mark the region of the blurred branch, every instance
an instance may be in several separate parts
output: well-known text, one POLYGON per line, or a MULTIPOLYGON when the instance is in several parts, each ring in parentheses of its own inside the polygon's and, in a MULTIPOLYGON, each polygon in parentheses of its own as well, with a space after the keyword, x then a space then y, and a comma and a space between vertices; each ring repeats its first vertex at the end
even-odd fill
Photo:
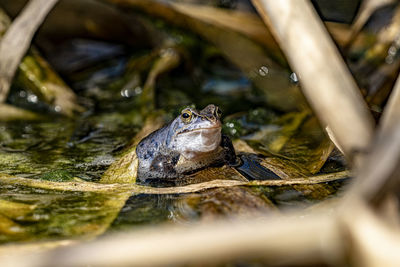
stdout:
POLYGON ((17 244, 10 244, 5 246, 1 246, 0 249, 0 258, 3 256, 12 257, 13 254, 18 255, 20 255, 20 253, 37 253, 43 251, 44 251, 58 247, 62 247, 67 246, 74 245, 78 243, 78 241, 74 240, 56 240, 58 241, 37 242, 33 243, 17 244))
POLYGON ((359 199, 354 198, 352 202, 342 203, 345 206, 340 210, 338 223, 342 228, 343 234, 349 247, 349 254, 348 263, 350 266, 363 267, 378 267, 382 266, 389 267, 395 267, 399 266, 400 258, 398 251, 400 244, 400 234, 398 226, 392 227, 378 215, 371 210, 367 204, 359 199), (355 217, 355 210, 357 215, 355 217))
POLYGON ((6 100, 10 87, 11 83, 20 62, 30 45, 32 39, 37 29, 41 24, 48 13, 59 0, 31 0, 9 28, 3 37, 0 42, 0 102, 4 102, 6 100))
POLYGON ((400 75, 399 75, 392 93, 383 114, 371 152, 366 158, 364 163, 359 170, 358 176, 362 179, 357 180, 353 187, 354 194, 359 194, 376 206, 380 205, 389 192, 397 189, 400 184, 400 75))
POLYGON ((18 266, 22 267, 51 266, 157 266, 185 264, 215 264, 256 258, 266 264, 289 265, 315 265, 344 266, 348 264, 358 267, 397 266, 400 259, 397 251, 400 244, 400 234, 398 230, 387 227, 364 203, 358 200, 347 204, 345 208, 335 210, 334 215, 325 211, 332 211, 332 206, 319 209, 305 217, 303 213, 293 213, 286 215, 211 222, 186 226, 174 226, 170 225, 141 229, 134 232, 116 234, 91 242, 32 254, 32 249, 15 251, 1 254, 0 261, 2 266, 18 266), (358 216, 353 216, 356 209, 358 216))
POLYGON ((338 261, 343 258, 340 243, 340 235, 333 219, 326 216, 309 216, 304 218, 295 215, 291 217, 278 216, 268 219, 262 218, 239 221, 230 221, 228 228, 225 222, 216 222, 185 227, 167 226, 116 235, 91 243, 76 246, 68 248, 62 248, 43 254, 23 254, 9 258, 5 256, 0 259, 2 266, 86 266, 161 266, 194 263, 215 263, 237 259, 244 259, 252 256, 274 263, 294 263, 298 264, 314 262, 318 263, 327 256, 338 261))
POLYGON ((372 117, 351 75, 321 21, 309 2, 304 0, 294 1, 273 1, 253 0, 254 4, 262 17, 275 35, 294 70, 299 76, 303 91, 321 121, 330 127, 332 133, 347 157, 352 159, 356 151, 368 151, 374 128, 372 117))
POLYGON ((384 111, 384 113, 381 118, 379 126, 381 130, 382 131, 387 132, 390 128, 394 126, 398 123, 398 119, 400 118, 400 75, 399 75, 393 88, 392 92, 386 105, 384 111))
POLYGON ((358 13, 355 19, 351 28, 351 31, 344 45, 349 46, 354 40, 372 14, 379 8, 383 6, 388 5, 395 2, 395 0, 363 0, 358 13))
POLYGON ((268 29, 260 19, 258 16, 248 12, 242 12, 234 10, 229 10, 202 5, 197 5, 181 3, 172 3, 173 8, 180 12, 198 20, 206 22, 216 26, 223 27, 240 33, 264 45, 276 57, 280 59, 283 58, 282 52, 268 29), (242 26, 246 24, 246 28, 242 26))

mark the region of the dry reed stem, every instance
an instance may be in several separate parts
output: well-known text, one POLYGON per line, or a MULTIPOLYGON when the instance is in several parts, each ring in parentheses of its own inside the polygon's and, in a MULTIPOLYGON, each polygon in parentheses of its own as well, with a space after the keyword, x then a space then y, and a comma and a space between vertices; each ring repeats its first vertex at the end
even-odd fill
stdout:
POLYGON ((107 193, 114 194, 120 192, 126 192, 130 191, 134 194, 178 194, 199 192, 200 191, 213 188, 227 187, 244 186, 278 186, 301 185, 307 185, 323 183, 344 179, 349 177, 350 173, 347 171, 313 176, 306 178, 295 178, 288 180, 271 180, 247 182, 232 180, 216 180, 200 183, 174 187, 158 188, 147 186, 142 186, 134 184, 122 184, 120 183, 106 184, 78 181, 80 182, 55 182, 18 177, 4 174, 0 174, 0 184, 5 184, 21 186, 26 186, 50 190, 65 191, 96 192, 94 193, 107 193))
POLYGON ((253 0, 253 4, 257 7, 258 12, 267 24, 279 42, 290 64, 299 77, 302 85, 302 90, 312 106, 320 120, 330 128, 337 141, 347 156, 352 160, 354 152, 367 151, 371 141, 374 126, 372 118, 354 80, 353 79, 329 35, 318 16, 309 2, 305 0, 298 0, 294 1, 288 0, 277 1, 259 0, 253 0))
POLYGON ((395 2, 395 0, 363 0, 358 13, 355 19, 354 20, 349 36, 344 45, 349 46, 354 40, 372 14, 379 8, 383 6, 388 5, 395 2))
POLYGON ((277 44, 268 30, 256 14, 234 10, 230 10, 203 5, 182 3, 171 3, 171 6, 178 11, 198 20, 210 23, 212 25, 217 25, 240 33, 256 41, 265 45, 270 51, 279 52, 280 50, 277 44), (246 28, 242 26, 246 24, 246 28))
POLYGON ((0 102, 4 102, 7 97, 13 77, 23 57, 30 46, 33 37, 37 29, 42 23, 48 13, 59 0, 31 0, 25 7, 21 14, 16 18, 3 37, 0 42, 0 102))
POLYGON ((36 242, 20 244, 17 243, 4 245, 0 247, 0 259, 7 257, 11 259, 20 255, 23 253, 37 253, 42 251, 46 251, 50 249, 74 245, 80 242, 76 240, 71 240, 65 239, 67 240, 46 241, 42 242, 36 242))
POLYGON ((361 267, 395 267, 399 266, 400 258, 399 250, 400 246, 400 232, 398 226, 393 227, 383 220, 381 215, 374 213, 366 203, 355 195, 350 204, 348 202, 338 210, 339 219, 338 224, 342 227, 343 236, 346 240, 349 257, 348 259, 350 266, 361 267))
POLYGON ((400 183, 400 96, 400 75, 399 75, 387 105, 383 113, 371 151, 359 169, 358 178, 352 189, 354 195, 361 195, 366 199, 376 205, 379 205, 384 198, 386 194, 392 190, 396 190, 400 183))
POLYGON ((396 120, 400 117, 400 75, 399 75, 393 88, 387 104, 386 105, 384 111, 384 113, 381 118, 379 126, 381 129, 381 131, 387 131, 396 124, 396 120))

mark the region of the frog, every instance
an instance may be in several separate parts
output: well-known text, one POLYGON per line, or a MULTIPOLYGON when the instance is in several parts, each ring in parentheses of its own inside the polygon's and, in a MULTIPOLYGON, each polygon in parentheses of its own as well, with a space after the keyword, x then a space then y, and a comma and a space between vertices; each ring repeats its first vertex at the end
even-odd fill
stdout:
POLYGON ((221 133, 222 124, 221 119, 222 112, 220 108, 213 104, 209 104, 203 109, 199 111, 194 108, 186 107, 181 112, 175 119, 161 128, 151 133, 139 142, 136 149, 136 153, 139 161, 137 179, 141 182, 145 182, 151 179, 173 179, 182 177, 185 175, 210 166, 216 166, 226 164, 233 166, 237 163, 236 153, 229 137, 221 133))

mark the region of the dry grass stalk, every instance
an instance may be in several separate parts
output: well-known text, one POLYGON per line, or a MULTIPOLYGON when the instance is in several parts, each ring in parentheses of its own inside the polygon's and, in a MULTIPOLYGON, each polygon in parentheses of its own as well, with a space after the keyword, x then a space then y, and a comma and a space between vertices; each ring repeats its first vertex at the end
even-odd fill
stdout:
POLYGON ((276 37, 290 64, 299 77, 302 85, 302 90, 322 122, 329 126, 337 141, 347 156, 351 159, 355 151, 367 151, 373 134, 373 123, 372 118, 354 81, 340 55, 318 16, 309 2, 304 0, 292 1, 288 0, 278 1, 252 0, 254 4, 262 17, 276 37))
POLYGON ((21 60, 30 46, 33 36, 38 28, 42 23, 48 13, 59 0, 31 0, 9 28, 0 42, 0 102, 4 102, 8 94, 11 84, 11 82, 21 60))
POLYGON ((364 163, 361 167, 358 174, 359 179, 353 187, 354 194, 360 194, 377 206, 391 190, 396 190, 400 181, 400 94, 400 75, 394 87, 382 117, 371 152, 366 158, 364 163))
POLYGON ((395 2, 395 0, 363 0, 358 13, 357 16, 354 21, 348 38, 345 43, 346 46, 349 46, 354 39, 361 30, 367 21, 373 13, 374 12, 381 7, 395 2))
POLYGON ((397 125, 393 125, 389 131, 379 131, 371 152, 360 167, 357 174, 358 178, 353 188, 355 192, 374 204, 378 205, 383 199, 386 194, 392 190, 396 190, 399 184, 400 178, 400 121, 397 119, 397 125))
POLYGON ((384 114, 381 119, 379 127, 380 127, 382 131, 388 131, 392 126, 396 125, 396 121, 400 116, 400 76, 398 76, 398 77, 395 84, 384 111, 384 114))
POLYGON ((159 188, 126 183, 116 183, 110 184, 87 182, 82 181, 76 182, 56 182, 25 178, 7 175, 8 174, 0 174, 0 183, 3 184, 25 186, 50 190, 77 192, 92 192, 108 194, 115 194, 121 192, 121 193, 130 191, 133 194, 177 194, 192 193, 213 188, 223 188, 239 186, 279 186, 302 185, 309 185, 329 182, 348 178, 351 174, 347 171, 340 172, 314 176, 303 178, 295 178, 287 180, 271 180, 247 182, 232 180, 214 180, 212 181, 182 186, 159 188))
POLYGON ((400 232, 398 226, 394 227, 388 225, 386 221, 382 220, 381 216, 373 213, 369 206, 354 197, 350 205, 346 203, 341 211, 338 224, 342 226, 343 236, 346 240, 350 256, 350 266, 361 267, 381 267, 379 266, 395 267, 399 266, 400 258, 399 250, 400 244, 400 232))
POLYGON ((71 240, 66 239, 66 240, 49 241, 18 244, 11 244, 5 245, 0 247, 0 258, 2 257, 6 257, 11 259, 18 256, 22 253, 37 253, 42 251, 46 251, 57 247, 63 247, 67 246, 76 245, 79 241, 75 240, 71 240))

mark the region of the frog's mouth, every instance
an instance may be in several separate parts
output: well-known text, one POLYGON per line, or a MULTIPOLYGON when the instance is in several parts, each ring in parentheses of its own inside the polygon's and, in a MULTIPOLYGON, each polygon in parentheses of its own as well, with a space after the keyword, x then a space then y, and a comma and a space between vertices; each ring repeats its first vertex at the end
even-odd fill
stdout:
POLYGON ((221 126, 220 125, 216 126, 210 127, 205 127, 193 129, 186 129, 176 134, 179 135, 186 134, 196 132, 205 131, 209 131, 213 132, 219 130, 217 131, 221 130, 221 126))

